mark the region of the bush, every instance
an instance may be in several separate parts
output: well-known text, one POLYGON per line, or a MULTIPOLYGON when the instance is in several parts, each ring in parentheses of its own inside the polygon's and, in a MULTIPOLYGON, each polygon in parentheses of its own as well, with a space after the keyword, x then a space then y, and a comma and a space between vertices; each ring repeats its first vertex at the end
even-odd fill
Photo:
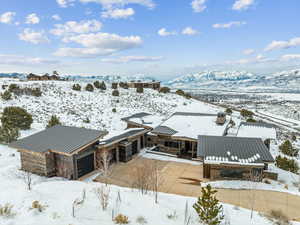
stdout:
POLYGON ((299 167, 296 161, 292 159, 289 159, 285 157, 277 156, 275 160, 275 165, 280 168, 284 170, 289 171, 295 173, 297 173, 299 171, 299 167))
POLYGON ((231 115, 233 112, 231 108, 227 108, 225 111, 226 114, 231 115))
POLYGON ((221 223, 224 218, 222 205, 219 204, 219 200, 217 199, 215 195, 217 192, 216 190, 212 190, 211 186, 209 185, 206 187, 202 187, 201 190, 202 194, 201 197, 199 197, 197 202, 193 205, 193 207, 197 213, 201 222, 205 224, 212 225, 217 225, 221 223))
POLYGON ((253 117, 254 113, 251 111, 244 109, 242 109, 240 113, 241 116, 245 118, 250 117, 250 118, 253 117))
POLYGON ((117 89, 118 87, 118 83, 112 83, 112 87, 111 85, 112 89, 117 89))
POLYGON ((2 125, 5 126, 13 128, 18 128, 22 130, 26 130, 31 128, 30 127, 33 121, 32 116, 32 115, 28 113, 25 109, 18 107, 10 106, 12 107, 6 107, 3 112, 1 119, 2 125))
POLYGON ((5 91, 2 95, 1 93, 1 98, 6 101, 11 100, 12 99, 12 95, 10 91, 5 91))
POLYGON ((281 211, 279 210, 271 210, 269 214, 266 215, 267 218, 272 222, 277 225, 290 225, 290 223, 287 216, 281 211))
POLYGON ((119 96, 119 91, 117 90, 113 90, 112 95, 113 96, 119 96))
POLYGON ((106 90, 107 89, 106 86, 105 82, 103 80, 100 85, 100 89, 102 90, 106 90))
POLYGON ((256 123, 257 121, 256 120, 252 118, 249 118, 245 121, 247 122, 256 123))
POLYGON ((32 203, 32 207, 29 209, 36 209, 40 212, 43 212, 46 208, 48 206, 44 205, 42 205, 42 204, 38 202, 40 201, 33 201, 32 203))
POLYGON ((61 123, 59 119, 56 115, 52 115, 50 120, 48 122, 47 126, 45 127, 49 128, 57 125, 61 125, 61 123))
POLYGON ((12 92, 17 89, 19 89, 19 86, 16 84, 10 84, 8 89, 11 93, 12 92))
POLYGON ((117 215, 114 219, 114 222, 117 224, 129 224, 130 221, 129 220, 127 216, 121 214, 117 215))
POLYGON ((96 81, 93 83, 95 88, 100 89, 101 85, 99 81, 96 81))
POLYGON ((72 90, 79 91, 81 91, 81 86, 79 84, 75 84, 72 86, 72 90))
POLYGON ((116 108, 113 108, 112 111, 114 113, 118 112, 117 111, 116 108))
POLYGON ((1 128, 0 126, 0 142, 5 144, 9 144, 10 143, 17 140, 20 135, 19 130, 20 129, 6 126, 2 126, 1 128))
POLYGON ((88 117, 82 121, 85 123, 90 123, 90 119, 88 117))
POLYGON ((13 206, 13 205, 6 203, 8 204, 6 204, 3 206, 0 205, 0 216, 3 217, 11 217, 15 216, 15 212, 14 214, 12 210, 13 206))
POLYGON ((298 150, 293 147, 291 142, 288 140, 286 140, 286 141, 282 143, 279 147, 280 151, 284 154, 286 155, 295 157, 298 156, 298 150))
POLYGON ((141 216, 139 216, 138 218, 137 216, 136 223, 137 223, 141 225, 143 225, 147 224, 147 221, 145 217, 141 216))
POLYGON ((137 89, 136 87, 136 92, 139 93, 143 93, 144 91, 143 87, 138 87, 137 89))
POLYGON ((119 85, 121 88, 128 89, 129 88, 128 83, 124 82, 120 82, 119 85))
POLYGON ((183 96, 185 95, 185 92, 183 90, 179 89, 178 90, 177 89, 175 93, 178 95, 183 96))
POLYGON ((163 87, 159 89, 159 92, 162 93, 169 93, 170 92, 170 88, 166 87, 163 87))
POLYGON ((39 89, 41 88, 34 88, 33 90, 32 88, 30 92, 32 93, 30 94, 36 97, 40 97, 42 94, 41 90, 39 89))
POLYGON ((85 88, 86 91, 93 92, 94 90, 94 88, 92 84, 87 84, 85 88))

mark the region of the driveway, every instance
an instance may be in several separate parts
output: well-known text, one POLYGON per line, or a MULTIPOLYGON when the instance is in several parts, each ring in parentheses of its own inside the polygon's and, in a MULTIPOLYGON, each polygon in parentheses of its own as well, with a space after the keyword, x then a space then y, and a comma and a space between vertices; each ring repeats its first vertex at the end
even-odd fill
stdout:
MULTIPOLYGON (((201 189, 199 185, 203 180, 202 177, 202 166, 188 163, 154 160, 141 157, 137 157, 127 163, 120 163, 113 166, 112 172, 107 180, 108 183, 120 186, 131 188, 136 180, 136 176, 135 175, 138 168, 143 165, 148 165, 156 163, 158 169, 162 180, 159 190, 161 192, 181 195, 195 197, 201 196, 201 189)), ((254 209, 256 211, 267 213, 272 209, 280 210, 286 214, 291 219, 300 221, 300 197, 286 193, 281 192, 258 190, 244 190, 222 189, 218 189, 217 198, 222 202, 250 209, 252 208, 251 203, 254 195, 255 196, 254 209)), ((104 177, 99 176, 93 181, 104 182, 104 177)))

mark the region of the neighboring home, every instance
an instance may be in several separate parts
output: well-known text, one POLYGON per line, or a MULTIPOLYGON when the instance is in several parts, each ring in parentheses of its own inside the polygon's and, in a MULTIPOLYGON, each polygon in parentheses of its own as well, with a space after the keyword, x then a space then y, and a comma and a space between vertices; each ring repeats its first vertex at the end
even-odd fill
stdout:
POLYGON ((51 75, 51 76, 48 74, 46 74, 41 76, 30 73, 27 77, 27 80, 32 81, 39 81, 54 80, 62 80, 59 76, 55 75, 51 75))
POLYGON ((128 87, 131 88, 141 88, 139 87, 146 88, 150 88, 155 90, 159 90, 161 86, 161 82, 159 81, 151 81, 147 82, 135 81, 130 81, 132 82, 128 82, 128 87))
POLYGON ((261 138, 264 142, 269 149, 271 140, 276 140, 277 138, 276 126, 275 125, 263 122, 241 122, 238 129, 237 133, 237 137, 261 138))
POLYGON ((197 154, 197 145, 198 135, 208 135, 221 136, 226 135, 227 130, 228 126, 230 120, 223 113, 217 114, 191 113, 189 112, 176 112, 165 121, 151 131, 147 136, 147 146, 151 147, 156 145, 158 151, 164 152, 188 158, 196 158, 197 154))
POLYGON ((116 162, 126 162, 132 159, 133 156, 140 152, 140 150, 144 148, 146 139, 145 136, 148 131, 148 130, 141 128, 131 128, 133 129, 128 129, 105 139, 100 142, 98 146, 98 150, 96 154, 96 158, 100 159, 101 157, 101 152, 106 151, 108 151, 110 155, 111 163, 116 162))
POLYGON ((57 125, 32 135, 19 140, 10 144, 10 147, 16 148, 20 152, 21 158, 21 169, 30 172, 41 175, 50 177, 53 176, 57 176, 64 177, 68 179, 76 179, 92 171, 97 167, 95 153, 97 150, 97 145, 99 144, 99 140, 108 133, 106 131, 102 131, 89 129, 57 125))
POLYGON ((229 137, 213 136, 199 135, 198 140, 197 156, 203 161, 203 177, 213 180, 220 179, 243 179, 247 180, 255 178, 255 181, 261 181, 265 172, 268 168, 268 163, 274 163, 274 160, 267 147, 260 138, 229 137))
POLYGON ((137 113, 127 117, 122 118, 121 120, 127 123, 127 129, 130 128, 144 128, 150 130, 151 130, 156 127, 163 122, 163 118, 160 116, 149 114, 150 113, 140 112, 142 113, 137 113))

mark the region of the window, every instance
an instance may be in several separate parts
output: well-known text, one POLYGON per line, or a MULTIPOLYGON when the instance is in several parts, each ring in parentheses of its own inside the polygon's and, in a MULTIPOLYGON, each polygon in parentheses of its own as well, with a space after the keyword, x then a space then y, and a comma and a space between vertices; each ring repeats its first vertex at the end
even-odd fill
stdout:
POLYGON ((179 146, 178 142, 169 141, 165 141, 164 145, 167 147, 175 148, 179 148, 179 146))
POLYGON ((220 176, 223 178, 233 178, 240 179, 244 177, 243 175, 246 171, 247 170, 238 168, 234 169, 229 169, 225 168, 220 170, 220 176))

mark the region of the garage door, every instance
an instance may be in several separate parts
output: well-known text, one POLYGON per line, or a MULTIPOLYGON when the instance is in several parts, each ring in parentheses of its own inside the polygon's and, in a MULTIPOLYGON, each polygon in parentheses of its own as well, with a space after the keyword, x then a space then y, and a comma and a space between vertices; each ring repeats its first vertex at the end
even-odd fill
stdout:
POLYGON ((94 154, 91 154, 89 155, 77 160, 77 166, 78 174, 78 178, 83 176, 93 171, 94 169, 94 154))

